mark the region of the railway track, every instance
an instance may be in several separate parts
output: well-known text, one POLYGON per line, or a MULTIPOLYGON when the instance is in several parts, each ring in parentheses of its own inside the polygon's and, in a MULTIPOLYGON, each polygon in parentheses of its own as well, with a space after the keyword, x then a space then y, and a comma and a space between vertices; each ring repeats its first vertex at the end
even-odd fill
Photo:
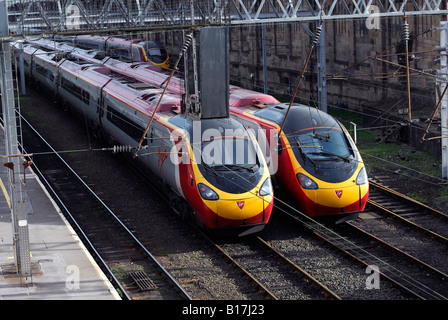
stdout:
POLYGON ((319 236, 332 243, 341 250, 368 266, 376 266, 378 272, 383 276, 404 289, 415 295, 417 298, 427 300, 444 300, 448 299, 448 288, 446 284, 448 280, 448 275, 420 260, 408 254, 394 246, 383 241, 372 234, 363 230, 349 222, 342 226, 339 226, 334 229, 340 238, 329 238, 318 233, 319 236))
POLYGON ((34 169, 73 227, 102 269, 117 289, 123 299, 159 299, 178 300, 191 299, 181 286, 134 235, 119 218, 100 198, 27 121, 23 117, 22 128, 27 153, 33 153, 34 169))
POLYGON ((448 245, 448 215, 444 213, 429 207, 424 204, 406 196, 375 181, 370 180, 370 191, 368 205, 374 208, 375 211, 393 218, 397 219, 411 227, 420 230, 430 236, 448 245))
MULTIPOLYGON (((204 242, 208 242, 226 261, 234 266, 234 273, 239 273, 239 281, 246 284, 246 291, 252 291, 251 296, 255 299, 278 300, 340 300, 340 297, 329 289, 308 273, 260 237, 237 238, 230 241, 226 238, 216 238, 212 235, 206 234, 195 225, 190 226, 198 230, 202 237, 204 242)), ((168 201, 164 194, 160 194, 160 197, 168 201)))
POLYGON ((418 299, 439 300, 444 300, 448 299, 448 287, 446 284, 448 280, 448 275, 392 245, 384 241, 370 233, 357 227, 354 223, 350 222, 339 225, 330 224, 324 225, 299 213, 295 212, 291 208, 285 209, 281 211, 307 228, 320 238, 364 265, 378 271, 383 277, 414 296, 418 299))
MULTIPOLYGON (((242 290, 235 297, 254 300, 275 299, 268 294, 243 270, 238 268, 226 255, 223 259, 223 253, 214 246, 208 246, 199 233, 192 233, 192 228, 187 224, 169 213, 165 205, 160 207, 166 217, 165 219, 155 218, 156 214, 148 215, 146 211, 148 206, 157 210, 165 195, 152 189, 141 192, 133 191, 119 197, 108 194, 103 194, 102 197, 111 200, 112 205, 119 210, 134 234, 139 234, 148 248, 154 249, 155 254, 170 273, 188 292, 195 299, 219 299, 224 294, 219 291, 242 290), (215 272, 230 273, 226 277, 230 283, 230 290, 222 285, 221 273, 210 276, 215 272), (131 197, 142 197, 143 201, 135 199, 135 208, 130 209, 127 204, 122 207, 121 203, 126 202, 131 197), (186 248, 182 250, 190 253, 176 257, 184 245, 178 242, 187 242, 186 248), (153 202, 152 197, 145 197, 148 191, 153 192, 156 203, 153 202), (175 251, 170 251, 171 240, 176 244, 175 251), (210 281, 210 277, 218 281, 210 281), (195 261, 200 259, 200 264, 195 261), (151 229, 154 224, 155 230, 151 229), (170 239, 175 237, 175 241, 170 239), (164 244, 164 240, 169 242, 164 244)), ((110 269, 117 272, 119 277, 124 273, 120 270, 126 270, 131 262, 134 267, 137 263, 135 250, 128 245, 117 245, 109 239, 95 243, 111 263, 110 269)), ((92 162, 92 170, 83 170, 86 166, 82 152, 75 155, 63 154, 66 158, 86 176, 91 176, 88 180, 97 189, 107 192, 114 192, 114 188, 109 188, 102 185, 102 179, 94 178, 97 174, 93 172, 97 170, 95 157, 85 157, 92 162)), ((59 142, 56 138, 60 149, 69 150, 85 148, 83 143, 73 144, 72 142, 81 132, 68 127, 63 134, 68 137, 59 142)), ((46 112, 52 112, 52 116, 48 123, 67 123, 62 118, 67 118, 66 114, 57 112, 52 104, 48 104, 46 112)), ((34 114, 33 123, 40 127, 49 137, 54 136, 54 132, 48 129, 47 119, 34 114)), ((139 291, 136 285, 124 271, 125 280, 124 287, 134 291, 139 291)), ((102 227, 93 226, 88 236, 101 232, 102 227)), ((143 183, 129 185, 127 180, 122 182, 129 188, 141 188, 143 183)), ((27 137, 23 139, 33 145, 40 145, 27 137)), ((27 108, 25 112, 33 115, 35 109, 27 108)), ((139 175, 149 186, 152 182, 139 175)), ((111 176, 109 184, 116 184, 111 176)), ((104 157, 98 157, 100 162, 104 161, 104 157)), ((147 297, 137 296, 138 299, 146 299, 147 297)), ((37 155, 33 158, 37 162, 37 155)), ((116 241, 124 243, 129 241, 116 241)), ((66 182, 71 182, 69 177, 66 182)), ((146 292, 147 296, 152 292, 146 292)))
POLYGON ((242 240, 229 241, 215 240, 205 237, 221 252, 240 270, 255 283, 268 299, 281 300, 340 300, 340 297, 272 246, 260 237, 252 237, 242 240))

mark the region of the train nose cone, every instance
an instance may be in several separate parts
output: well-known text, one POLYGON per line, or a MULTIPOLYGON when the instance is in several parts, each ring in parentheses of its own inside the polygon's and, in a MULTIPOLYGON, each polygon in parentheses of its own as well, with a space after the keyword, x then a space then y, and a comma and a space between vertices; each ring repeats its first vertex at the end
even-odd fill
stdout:
POLYGON ((228 200, 222 199, 218 200, 218 210, 217 212, 218 216, 228 219, 237 220, 242 220, 251 218, 256 215, 260 213, 264 210, 263 200, 257 197, 253 197, 242 200, 228 200))

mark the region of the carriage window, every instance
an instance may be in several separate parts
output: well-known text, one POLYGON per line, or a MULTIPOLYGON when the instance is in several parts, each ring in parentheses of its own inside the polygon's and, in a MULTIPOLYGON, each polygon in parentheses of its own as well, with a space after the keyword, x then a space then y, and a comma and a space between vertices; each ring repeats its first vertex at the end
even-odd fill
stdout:
MULTIPOLYGON (((125 133, 136 141, 139 142, 145 130, 145 129, 140 126, 135 122, 129 118, 119 112, 112 107, 108 105, 107 108, 107 119, 113 124, 125 133)), ((143 145, 147 145, 147 141, 146 138, 143 142, 143 145)))
POLYGON ((68 91, 70 93, 75 97, 83 102, 83 103, 88 104, 90 103, 90 95, 88 91, 84 90, 69 80, 63 77, 61 79, 61 87, 68 91))
POLYGON ((45 76, 46 75, 46 71, 45 67, 42 66, 38 64, 37 63, 35 68, 36 72, 37 72, 45 76))

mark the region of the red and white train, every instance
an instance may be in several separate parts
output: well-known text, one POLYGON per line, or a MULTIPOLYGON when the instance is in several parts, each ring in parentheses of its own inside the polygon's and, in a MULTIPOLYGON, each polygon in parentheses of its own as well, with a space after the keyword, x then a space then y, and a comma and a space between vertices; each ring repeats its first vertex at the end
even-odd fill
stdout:
POLYGON ((78 47, 88 50, 91 49, 97 50, 105 52, 109 55, 117 57, 117 59, 135 62, 148 62, 154 65, 168 68, 170 65, 169 54, 163 45, 159 42, 151 40, 137 39, 133 39, 116 37, 97 35, 77 35, 79 36, 64 37, 60 37, 60 39, 71 43, 78 47))
POLYGON ((289 104, 280 103, 270 96, 256 93, 243 89, 234 89, 231 95, 231 103, 230 112, 247 128, 256 128, 264 133, 270 148, 263 148, 270 153, 265 155, 274 177, 276 185, 287 192, 298 209, 311 217, 334 216, 341 220, 352 218, 363 211, 368 200, 369 188, 366 170, 361 156, 349 133, 341 123, 327 113, 314 108, 299 104, 293 104, 289 112, 282 130, 281 129, 289 104))
MULTIPOLYGON (((87 120, 92 129, 112 144, 134 147, 140 141, 154 113, 153 119, 136 157, 128 153, 129 160, 154 182, 168 196, 173 207, 180 215, 191 219, 210 230, 242 235, 260 231, 268 223, 273 207, 273 191, 269 171, 262 152, 254 136, 233 118, 202 120, 195 116, 179 113, 181 99, 176 93, 165 93, 156 114, 154 110, 162 94, 162 89, 97 64, 92 63, 64 53, 60 54, 32 44, 24 44, 23 52, 26 77, 41 87, 69 110, 87 120)), ((14 47, 14 61, 18 63, 18 50, 14 47)))
MULTIPOLYGON (((317 109, 299 104, 293 104, 286 120, 284 128, 280 130, 288 107, 270 95, 260 93, 230 85, 230 112, 232 117, 254 133, 263 150, 271 173, 277 186, 291 196, 297 208, 309 216, 317 217, 324 216, 334 216, 342 218, 363 211, 367 202, 369 191, 368 179, 362 158, 356 146, 345 127, 332 116, 317 109)), ((107 57, 101 60, 95 58, 89 61, 101 64, 117 72, 130 75, 140 81, 152 84, 157 87, 162 87, 166 81, 169 73, 166 69, 144 63, 128 63, 107 57)), ((182 78, 177 77, 169 83, 169 90, 174 93, 181 94, 185 92, 182 78)), ((81 52, 76 54, 92 59, 94 53, 81 52)))

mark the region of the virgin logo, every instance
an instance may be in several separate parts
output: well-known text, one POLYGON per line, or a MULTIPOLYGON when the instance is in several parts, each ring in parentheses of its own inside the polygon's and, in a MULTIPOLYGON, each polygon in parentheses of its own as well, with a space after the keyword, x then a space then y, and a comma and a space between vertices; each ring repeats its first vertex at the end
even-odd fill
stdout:
POLYGON ((341 198, 343 191, 344 190, 336 190, 335 193, 338 198, 341 198))
POLYGON ((239 208, 242 209, 244 206, 244 201, 237 201, 236 203, 239 208))

